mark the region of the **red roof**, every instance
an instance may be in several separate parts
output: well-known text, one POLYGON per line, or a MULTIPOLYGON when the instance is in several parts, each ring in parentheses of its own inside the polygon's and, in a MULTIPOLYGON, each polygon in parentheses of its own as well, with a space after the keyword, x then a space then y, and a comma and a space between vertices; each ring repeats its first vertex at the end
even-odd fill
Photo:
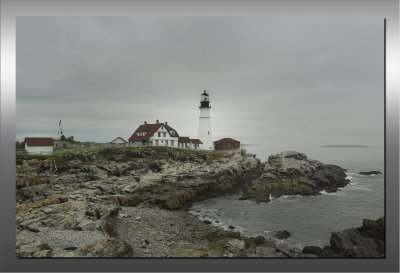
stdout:
POLYGON ((26 137, 25 139, 25 143, 29 146, 54 146, 54 143, 52 138, 48 138, 34 137, 26 137))
POLYGON ((190 143, 190 141, 189 137, 179 137, 178 139, 178 143, 190 143))
POLYGON ((214 142, 215 143, 217 144, 222 143, 240 143, 240 142, 231 138, 223 138, 219 140, 214 142))
POLYGON ((118 138, 122 140, 126 143, 128 142, 123 138, 122 137, 118 137, 116 138, 112 141, 111 142, 111 143, 118 139, 118 138))
POLYGON ((179 137, 179 135, 177 131, 168 125, 164 125, 166 124, 163 125, 167 128, 167 130, 171 132, 172 130, 174 133, 175 134, 171 136, 175 137, 179 137))
POLYGON ((148 141, 154 134, 159 128, 160 126, 164 125, 167 129, 168 131, 172 131, 176 133, 173 136, 179 137, 177 131, 168 125, 162 124, 164 123, 148 124, 147 123, 139 126, 128 140, 131 141, 148 141), (140 132, 146 132, 146 134, 142 136, 139 136, 136 134, 140 132))
POLYGON ((204 144, 198 139, 190 139, 190 142, 193 144, 204 144))

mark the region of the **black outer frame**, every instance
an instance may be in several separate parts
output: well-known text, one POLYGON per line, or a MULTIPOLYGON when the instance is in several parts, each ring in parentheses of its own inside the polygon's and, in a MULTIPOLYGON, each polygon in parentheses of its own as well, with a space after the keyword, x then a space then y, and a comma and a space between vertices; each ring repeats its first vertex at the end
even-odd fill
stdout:
POLYGON ((197 1, 162 0, 140 1, 92 1, 88 0, 78 1, 12 0, 1 0, 1 108, 0 155, 1 161, 0 170, 1 234, 0 261, 1 271, 137 271, 310 271, 365 271, 399 271, 399 107, 398 95, 399 85, 399 42, 398 38, 399 24, 399 1, 393 0, 359 1, 355 0, 343 1, 301 1, 297 0, 271 1, 225 1, 221 0, 205 2, 197 1), (16 16, 33 15, 184 15, 267 15, 276 14, 310 14, 343 15, 359 14, 379 16, 387 22, 386 31, 385 88, 387 87, 385 97, 385 173, 386 259, 221 259, 74 259, 16 259, 15 254, 15 105, 15 32, 16 16))

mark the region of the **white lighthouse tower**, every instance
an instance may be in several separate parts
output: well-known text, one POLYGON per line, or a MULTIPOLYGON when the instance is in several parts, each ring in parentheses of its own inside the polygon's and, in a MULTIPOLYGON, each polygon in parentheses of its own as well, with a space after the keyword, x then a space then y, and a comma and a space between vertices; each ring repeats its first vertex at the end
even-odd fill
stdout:
POLYGON ((204 91, 201 95, 201 99, 199 108, 200 108, 199 124, 198 135, 199 140, 203 143, 202 145, 202 149, 207 150, 213 150, 214 148, 213 142, 212 140, 211 125, 210 120, 211 122, 210 112, 211 104, 210 106, 209 94, 208 94, 205 89, 204 91))

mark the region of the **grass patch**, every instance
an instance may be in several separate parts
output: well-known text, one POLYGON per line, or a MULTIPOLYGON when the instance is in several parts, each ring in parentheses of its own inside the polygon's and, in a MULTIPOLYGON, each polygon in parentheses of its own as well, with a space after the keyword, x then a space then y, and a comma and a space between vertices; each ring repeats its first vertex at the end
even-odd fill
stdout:
MULTIPOLYGON (((119 153, 137 150, 152 150, 162 154, 162 153, 177 152, 196 154, 202 154, 207 156, 209 163, 215 159, 223 157, 223 153, 219 152, 202 150, 186 149, 164 146, 129 146, 125 147, 103 147, 81 148, 53 148, 53 155, 43 155, 21 154, 16 155, 17 162, 23 160, 36 159, 41 160, 50 159, 54 159, 63 161, 72 159, 74 155, 89 153, 97 154, 103 156, 115 155, 119 153)), ((24 150, 24 148, 17 148, 17 152, 21 149, 24 150)))
POLYGON ((222 152, 215 152, 210 154, 209 153, 208 159, 207 157, 206 163, 209 164, 213 161, 217 159, 219 159, 225 156, 224 155, 222 152))

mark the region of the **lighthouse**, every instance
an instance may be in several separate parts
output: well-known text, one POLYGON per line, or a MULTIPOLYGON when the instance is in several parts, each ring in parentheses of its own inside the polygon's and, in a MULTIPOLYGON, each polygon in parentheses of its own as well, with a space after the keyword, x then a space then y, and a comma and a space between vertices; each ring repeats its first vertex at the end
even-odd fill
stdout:
POLYGON ((210 109, 211 107, 209 98, 209 94, 208 94, 205 89, 204 91, 201 95, 201 99, 199 109, 200 109, 199 124, 198 133, 198 137, 203 144, 202 145, 202 149, 207 150, 213 150, 214 148, 212 139, 211 126, 211 122, 210 109))

